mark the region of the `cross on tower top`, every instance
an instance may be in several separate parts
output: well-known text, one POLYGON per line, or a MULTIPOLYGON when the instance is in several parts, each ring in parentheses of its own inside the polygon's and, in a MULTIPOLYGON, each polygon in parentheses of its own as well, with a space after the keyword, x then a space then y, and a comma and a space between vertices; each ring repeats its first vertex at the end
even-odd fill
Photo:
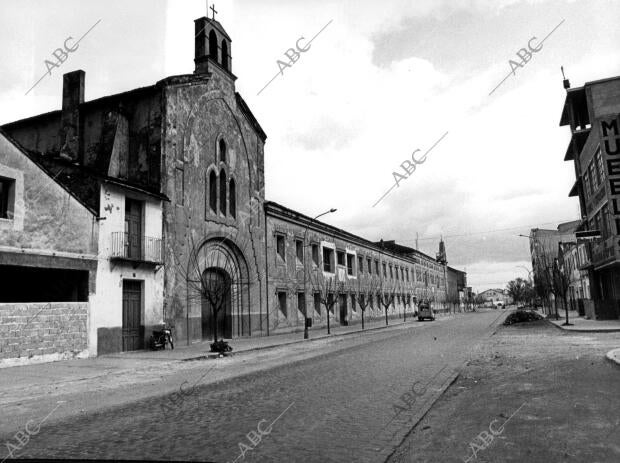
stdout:
POLYGON ((215 9, 214 5, 210 5, 212 6, 208 9, 211 9, 212 11, 212 19, 214 19, 215 15, 216 14, 218 13, 215 9))

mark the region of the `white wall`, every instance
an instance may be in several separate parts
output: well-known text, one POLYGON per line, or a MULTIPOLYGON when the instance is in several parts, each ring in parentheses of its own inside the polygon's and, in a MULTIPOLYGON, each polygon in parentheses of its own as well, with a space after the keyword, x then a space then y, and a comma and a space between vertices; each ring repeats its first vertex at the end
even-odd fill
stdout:
MULTIPOLYGON (((128 191, 113 185, 103 184, 100 193, 100 215, 106 219, 99 221, 99 246, 96 294, 91 297, 91 309, 92 313, 89 337, 89 355, 97 355, 97 329, 104 327, 122 327, 122 299, 123 279, 143 280, 143 302, 142 321, 145 326, 163 324, 163 266, 156 267, 150 264, 141 264, 136 268, 129 262, 110 261, 112 247, 112 232, 124 232, 125 214, 125 197, 143 201, 143 235, 162 239, 162 205, 160 200, 141 194, 128 191)), ((147 331, 144 336, 148 339, 151 333, 147 331)))

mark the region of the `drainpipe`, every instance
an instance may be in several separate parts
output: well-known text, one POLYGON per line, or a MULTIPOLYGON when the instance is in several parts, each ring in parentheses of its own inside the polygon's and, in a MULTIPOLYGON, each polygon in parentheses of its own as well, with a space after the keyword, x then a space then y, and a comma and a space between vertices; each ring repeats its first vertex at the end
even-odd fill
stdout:
MULTIPOLYGON (((267 238, 268 234, 267 229, 267 218, 266 209, 263 203, 264 220, 265 240, 265 287, 266 297, 265 304, 266 308, 267 326, 267 336, 269 336, 269 325, 270 327, 269 318, 269 295, 268 272, 268 263, 269 259, 268 252, 268 243, 267 238)), ((262 323, 262 307, 261 309, 261 325, 262 323)))

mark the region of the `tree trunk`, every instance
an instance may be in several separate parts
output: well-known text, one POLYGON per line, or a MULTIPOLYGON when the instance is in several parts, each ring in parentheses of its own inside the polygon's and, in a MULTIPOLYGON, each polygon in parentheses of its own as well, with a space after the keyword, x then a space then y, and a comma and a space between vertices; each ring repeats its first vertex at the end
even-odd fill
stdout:
POLYGON ((327 331, 329 335, 330 333, 330 310, 328 306, 327 311, 327 331))
POLYGON ((216 343, 218 339, 217 324, 217 316, 218 310, 215 309, 215 306, 212 306, 213 317, 214 323, 213 332, 214 336, 214 340, 216 343))
POLYGON ((365 310, 362 310, 362 315, 361 313, 362 321, 362 330, 364 330, 364 314, 365 310))
POLYGON ((385 307, 385 315, 386 327, 388 324, 388 307, 385 307))

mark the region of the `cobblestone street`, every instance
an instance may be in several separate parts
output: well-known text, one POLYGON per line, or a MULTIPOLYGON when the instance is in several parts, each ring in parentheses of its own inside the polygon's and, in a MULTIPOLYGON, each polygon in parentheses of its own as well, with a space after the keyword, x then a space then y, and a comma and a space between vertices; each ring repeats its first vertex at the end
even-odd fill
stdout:
MULTIPOLYGON (((271 369, 268 374, 257 372, 194 389, 186 383, 183 395, 148 398, 126 405, 74 418, 49 418, 19 456, 55 458, 115 458, 219 461, 384 461, 395 449, 416 421, 455 378, 455 371, 470 357, 479 355, 476 345, 481 345, 507 312, 490 311, 485 313, 472 313, 436 322, 415 323, 409 328, 365 338, 346 339, 319 351, 315 357, 271 369)), ((215 361, 199 361, 193 374, 197 376, 215 361)), ((1 441, 9 441, 14 435, 4 435, 1 441)))

